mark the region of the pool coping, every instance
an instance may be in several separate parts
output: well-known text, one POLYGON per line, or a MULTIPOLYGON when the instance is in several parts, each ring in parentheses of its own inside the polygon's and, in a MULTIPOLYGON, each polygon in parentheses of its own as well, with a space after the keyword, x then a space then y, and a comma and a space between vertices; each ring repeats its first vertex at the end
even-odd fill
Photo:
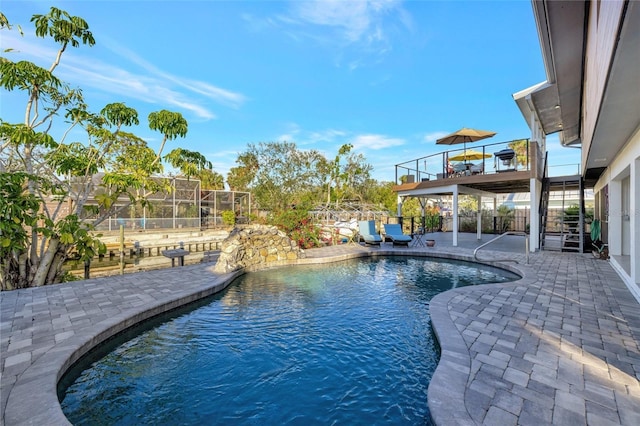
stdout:
MULTIPOLYGON (((468 346, 450 314, 449 304, 459 295, 471 290, 467 287, 445 291, 435 296, 430 302, 430 315, 433 329, 441 348, 440 358, 435 372, 430 382, 428 390, 428 403, 432 419, 436 425, 476 425, 464 402, 464 398, 471 373, 471 355, 468 346), (459 399, 463 396, 460 404, 451 403, 459 399)), ((531 276, 531 270, 522 264, 518 268, 508 269, 512 272, 518 273, 522 278, 513 282, 488 284, 482 284, 486 288, 508 288, 533 284, 537 279, 531 276)), ((480 262, 507 269, 503 264, 480 262)))

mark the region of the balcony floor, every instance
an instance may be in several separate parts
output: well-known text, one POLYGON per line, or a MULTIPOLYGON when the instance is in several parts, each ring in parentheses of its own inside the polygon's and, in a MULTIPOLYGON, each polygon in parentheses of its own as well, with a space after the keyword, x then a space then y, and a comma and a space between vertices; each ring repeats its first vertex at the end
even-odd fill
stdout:
POLYGON ((479 191, 494 193, 506 193, 529 192, 531 175, 530 171, 512 171, 499 173, 485 174, 479 174, 467 176, 460 176, 403 184, 394 186, 394 191, 406 195, 411 195, 411 193, 427 193, 440 194, 451 193, 450 188, 454 185, 459 185, 479 191))

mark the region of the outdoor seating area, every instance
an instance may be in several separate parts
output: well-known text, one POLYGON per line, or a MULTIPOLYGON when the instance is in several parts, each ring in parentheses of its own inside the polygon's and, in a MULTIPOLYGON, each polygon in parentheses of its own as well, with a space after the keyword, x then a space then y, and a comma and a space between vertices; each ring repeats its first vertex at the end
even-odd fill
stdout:
POLYGON ((447 172, 449 177, 458 176, 468 176, 479 173, 480 170, 484 170, 484 163, 473 164, 472 161, 477 160, 483 160, 491 157, 491 154, 481 151, 471 149, 467 150, 466 144, 493 137, 497 132, 486 131, 466 128, 463 128, 455 132, 437 140, 436 144, 446 145, 463 144, 464 147, 462 152, 452 155, 446 154, 447 164, 447 172))
POLYGON ((460 162, 461 163, 450 164, 448 167, 448 177, 453 177, 470 176, 484 173, 484 163, 460 162))
POLYGON ((396 164, 397 185, 416 184, 445 185, 451 185, 450 179, 458 179, 480 178, 483 176, 526 171, 534 173, 536 169, 543 161, 538 145, 528 139, 518 139, 509 141, 497 142, 469 147, 464 142, 462 148, 455 148, 396 164))

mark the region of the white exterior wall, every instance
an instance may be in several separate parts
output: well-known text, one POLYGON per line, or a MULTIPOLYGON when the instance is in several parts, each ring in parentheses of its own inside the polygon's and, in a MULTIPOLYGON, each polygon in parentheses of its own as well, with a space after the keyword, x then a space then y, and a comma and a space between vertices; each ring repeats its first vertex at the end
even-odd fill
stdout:
MULTIPOLYGON (((594 191, 599 192, 608 184, 609 203, 608 208, 608 216, 601 219, 608 222, 609 244, 610 254, 614 256, 619 255, 630 256, 630 264, 631 268, 629 278, 632 291, 640 301, 640 130, 639 128, 622 150, 618 154, 610 165, 600 178, 595 186, 594 191)), ((612 257, 612 263, 617 262, 612 257)), ((618 272, 622 268, 618 266, 618 272)))
MULTIPOLYGON (((619 1, 601 1, 597 3, 592 3, 589 16, 585 66, 584 98, 582 124, 582 170, 586 170, 586 159, 591 145, 608 75, 613 53, 617 40, 618 29, 624 4, 619 1)), ((597 144, 603 141, 596 141, 597 144)))
POLYGON ((631 243, 630 252, 631 260, 631 279, 636 288, 636 298, 640 299, 640 131, 636 136, 636 148, 637 152, 634 160, 631 164, 631 186, 630 190, 631 196, 630 227, 631 243))

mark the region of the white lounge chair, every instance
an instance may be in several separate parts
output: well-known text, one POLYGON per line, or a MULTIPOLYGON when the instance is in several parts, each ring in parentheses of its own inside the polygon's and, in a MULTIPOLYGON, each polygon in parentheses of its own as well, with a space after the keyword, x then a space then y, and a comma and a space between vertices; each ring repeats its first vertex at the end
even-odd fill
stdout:
POLYGON ((360 235, 364 240, 365 244, 374 245, 378 245, 382 242, 382 238, 376 231, 375 226, 375 222, 372 220, 368 221, 359 221, 359 231, 360 235))

